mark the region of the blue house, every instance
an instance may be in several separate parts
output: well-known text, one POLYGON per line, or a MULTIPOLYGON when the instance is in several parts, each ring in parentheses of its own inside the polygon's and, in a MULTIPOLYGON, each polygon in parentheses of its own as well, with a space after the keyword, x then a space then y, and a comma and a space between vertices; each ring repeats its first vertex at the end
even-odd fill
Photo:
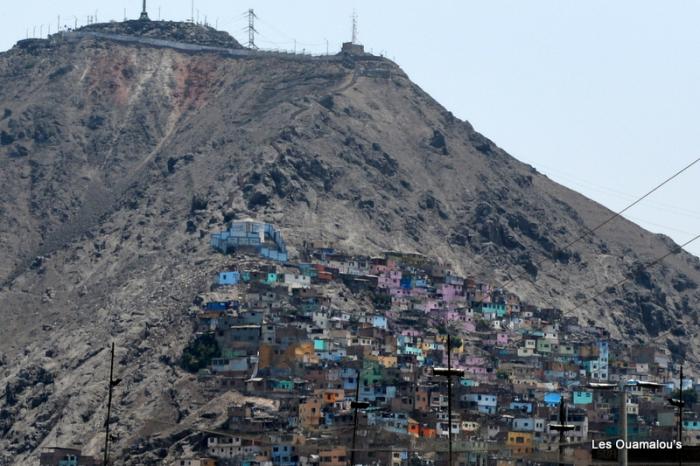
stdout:
POLYGON ((221 272, 218 274, 217 283, 219 285, 225 286, 228 285, 237 285, 240 281, 240 273, 236 271, 230 271, 228 272, 221 272))
POLYGON ((299 459, 296 453, 296 447, 291 444, 273 444, 271 451, 271 459, 274 466, 297 466, 299 463, 299 459))
POLYGON ((228 254, 238 250, 251 250, 256 252, 263 257, 277 261, 284 262, 288 261, 288 254, 285 242, 280 232, 271 224, 249 220, 235 221, 230 225, 229 229, 219 233, 215 233, 211 235, 211 246, 215 249, 225 254, 228 254))
POLYGON ((554 407, 558 406, 561 402, 561 394, 554 392, 547 392, 544 396, 544 402, 547 407, 554 407))
POLYGON ((518 401, 514 401, 509 404, 509 409, 514 410, 515 410, 529 414, 531 414, 533 410, 533 404, 529 402, 518 401))

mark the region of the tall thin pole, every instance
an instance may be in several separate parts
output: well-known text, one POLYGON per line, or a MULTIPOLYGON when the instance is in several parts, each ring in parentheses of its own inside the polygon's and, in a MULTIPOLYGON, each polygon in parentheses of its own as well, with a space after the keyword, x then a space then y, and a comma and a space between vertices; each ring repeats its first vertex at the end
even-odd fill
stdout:
POLYGON ((680 370, 679 396, 680 403, 679 410, 679 420, 678 437, 678 441, 682 443, 683 419, 683 406, 684 408, 683 401, 683 366, 681 363, 680 370))
MULTIPOLYGON (((448 429, 449 455, 449 461, 448 465, 453 466, 452 447, 452 379, 451 374, 448 378, 448 429)), ((451 339, 449 333, 447 336, 447 364, 448 372, 451 372, 451 339)))
POLYGON ((359 398, 360 382, 360 369, 357 369, 356 376, 356 387, 355 398, 354 421, 352 441, 352 446, 350 464, 352 466, 356 465, 355 464, 356 434, 357 433, 358 421, 359 398))
POLYGON ((257 17, 253 9, 249 9, 247 13, 248 17, 248 25, 247 29, 248 33, 248 47, 252 49, 257 48, 255 44, 255 34, 258 32, 255 28, 255 20, 257 17))
POLYGON ((114 384, 113 381, 113 376, 114 354, 115 349, 114 342, 112 342, 111 351, 110 373, 108 387, 109 385, 108 398, 107 417, 105 423, 105 441, 103 462, 103 466, 107 466, 109 457, 108 453, 109 443, 109 436, 110 418, 111 412, 112 392, 114 384))
POLYGON ((353 10, 352 21, 352 44, 356 44, 358 40, 358 31, 357 22, 358 24, 357 14, 355 10, 353 10))
POLYGON ((620 427, 622 439, 624 443, 623 448, 617 450, 619 455, 619 461, 621 466, 627 466, 628 462, 627 447, 628 436, 627 427, 627 392, 624 386, 620 388, 620 427))
MULTIPOLYGON (((564 448, 565 432, 563 427, 559 433, 558 462, 560 466, 563 466, 563 458, 564 448)), ((566 414, 564 405, 564 401, 563 396, 560 402, 560 423, 564 428, 566 425, 566 414)))

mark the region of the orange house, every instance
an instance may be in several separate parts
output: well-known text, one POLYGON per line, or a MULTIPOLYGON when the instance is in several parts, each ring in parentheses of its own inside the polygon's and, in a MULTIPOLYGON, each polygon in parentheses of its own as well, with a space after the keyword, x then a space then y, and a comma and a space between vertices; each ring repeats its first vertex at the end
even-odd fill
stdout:
POLYGON ((518 454, 525 454, 533 452, 533 434, 530 432, 508 432, 508 435, 506 444, 508 448, 512 450, 513 453, 518 454))
POLYGON ((320 426, 322 414, 322 401, 318 398, 310 398, 299 404, 299 419, 303 427, 310 428, 316 428, 320 426))
POLYGON ((415 420, 409 417, 408 422, 407 431, 409 435, 416 437, 420 437, 420 423, 415 420))
POLYGON ((322 399, 323 404, 333 404, 338 401, 343 401, 345 398, 345 391, 341 389, 318 389, 313 392, 316 396, 322 399))
POLYGON ((346 448, 342 447, 338 447, 331 450, 319 451, 320 462, 319 465, 322 466, 347 466, 348 460, 348 454, 346 448))

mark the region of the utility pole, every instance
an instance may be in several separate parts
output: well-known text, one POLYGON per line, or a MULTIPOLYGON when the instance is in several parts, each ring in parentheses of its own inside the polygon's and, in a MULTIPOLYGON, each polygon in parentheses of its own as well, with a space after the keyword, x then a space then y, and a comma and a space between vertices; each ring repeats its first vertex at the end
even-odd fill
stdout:
POLYGON ((113 379, 114 356, 115 348, 114 342, 112 342, 111 351, 110 368, 110 372, 108 386, 108 398, 107 417, 105 423, 105 441, 103 462, 103 466, 107 466, 109 459, 109 448, 110 424, 111 408, 113 388, 121 382, 121 379, 113 379))
POLYGON ((246 28, 248 33, 248 47, 252 49, 257 49, 257 46, 255 44, 255 34, 259 32, 255 28, 255 20, 257 17, 253 9, 249 9, 247 13, 248 19, 248 27, 246 28))
POLYGON ((627 391, 623 386, 620 391, 620 427, 622 438, 624 444, 622 449, 618 449, 619 458, 621 466, 627 466, 628 462, 627 447, 628 436, 627 419, 627 391))
POLYGON ((351 403, 351 407, 354 408, 354 422, 352 440, 352 445, 350 462, 350 466, 355 466, 356 435, 358 426, 358 410, 361 408, 367 408, 369 405, 369 403, 359 401, 360 382, 360 376, 361 372, 360 369, 357 369, 356 376, 356 387, 355 400, 351 403))
MULTIPOLYGON (((685 403, 683 399, 683 366, 681 362, 680 371, 679 394, 679 398, 668 398, 670 405, 678 408, 678 422, 677 433, 676 433, 678 442, 682 442, 683 420, 683 409, 685 403)), ((676 455, 678 455, 678 464, 682 466, 682 449, 676 450, 676 455)))
POLYGON ((563 466, 563 462, 565 439, 565 431, 575 430, 575 425, 567 424, 568 418, 565 407, 564 397, 563 395, 560 401, 559 424, 550 424, 549 426, 551 430, 559 431, 558 458, 558 465, 563 466))
POLYGON ((451 338, 448 332, 447 339, 447 368, 433 368, 433 375, 441 375, 447 377, 448 385, 448 462, 448 466, 453 466, 452 443, 452 377, 456 375, 460 377, 464 375, 464 370, 455 370, 451 368, 451 338))
POLYGON ((194 0, 191 0, 191 22, 194 23, 194 9, 195 11, 194 4, 194 0))
POLYGON ((678 441, 682 443, 683 423, 683 410, 684 406, 683 395, 683 365, 681 362, 680 371, 679 396, 681 402, 679 405, 679 420, 678 437, 678 441))

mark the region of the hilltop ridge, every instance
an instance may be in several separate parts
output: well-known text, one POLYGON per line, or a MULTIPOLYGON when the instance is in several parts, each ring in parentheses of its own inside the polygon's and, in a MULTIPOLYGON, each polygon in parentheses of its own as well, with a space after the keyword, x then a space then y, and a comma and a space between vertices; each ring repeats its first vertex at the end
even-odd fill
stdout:
POLYGON ((126 21, 90 24, 75 30, 81 32, 95 32, 111 34, 119 34, 140 37, 169 40, 205 46, 211 46, 238 49, 244 48, 240 43, 225 31, 218 30, 208 25, 202 25, 188 22, 143 20, 130 20, 126 21))

